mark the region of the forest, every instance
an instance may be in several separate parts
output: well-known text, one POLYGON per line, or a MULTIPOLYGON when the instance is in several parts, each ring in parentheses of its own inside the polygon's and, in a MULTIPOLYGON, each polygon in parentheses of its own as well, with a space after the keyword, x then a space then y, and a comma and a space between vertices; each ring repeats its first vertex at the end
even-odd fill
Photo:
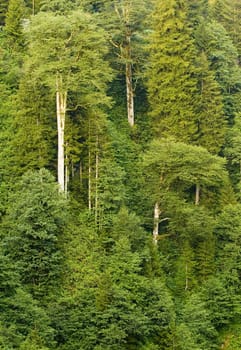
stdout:
POLYGON ((241 350, 241 0, 0 0, 0 281, 0 350, 241 350))

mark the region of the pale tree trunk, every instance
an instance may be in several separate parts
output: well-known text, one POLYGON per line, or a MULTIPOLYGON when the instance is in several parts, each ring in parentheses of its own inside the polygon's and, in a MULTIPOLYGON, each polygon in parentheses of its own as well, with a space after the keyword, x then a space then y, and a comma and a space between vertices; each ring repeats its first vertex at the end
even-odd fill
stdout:
POLYGON ((64 162, 65 164, 64 149, 64 140, 65 122, 66 108, 67 96, 67 92, 62 90, 62 79, 61 77, 57 77, 56 82, 56 107, 57 117, 58 139, 58 181, 60 188, 60 190, 64 192, 65 190, 65 169, 64 162))
POLYGON ((99 161, 98 144, 98 135, 96 138, 96 156, 95 173, 95 221, 97 227, 98 221, 98 189, 99 171, 99 161))
POLYGON ((132 79, 132 66, 130 62, 127 62, 126 65, 126 85, 127 103, 127 108, 128 122, 131 127, 135 126, 134 125, 134 97, 132 79))
POLYGON ((90 211, 92 208, 91 194, 92 188, 92 183, 91 178, 92 174, 91 165, 91 154, 89 149, 88 156, 89 160, 88 161, 88 207, 90 211))
POLYGON ((127 32, 126 35, 126 46, 125 50, 126 58, 125 56, 126 62, 126 84, 127 108, 128 122, 131 127, 135 126, 134 125, 134 94, 133 90, 132 73, 131 54, 131 36, 129 32, 127 32))
MULTIPOLYGON (((126 89, 127 111, 128 122, 131 127, 135 126, 134 125, 134 92, 132 78, 132 68, 131 45, 131 41, 130 16, 131 6, 129 2, 123 4, 120 10, 115 4, 115 10, 119 18, 121 23, 125 22, 125 43, 119 46, 121 53, 121 58, 125 60, 125 69, 126 89)), ((119 47, 115 43, 114 46, 119 47)))
POLYGON ((69 176, 68 161, 68 157, 66 152, 65 159, 65 180, 64 191, 66 196, 67 196, 68 188, 69 176))
POLYGON ((187 291, 189 287, 188 272, 188 265, 186 261, 185 268, 185 291, 187 291))
POLYGON ((156 245, 157 243, 159 232, 159 223, 160 211, 159 204, 160 203, 156 202, 154 208, 154 219, 153 236, 153 240, 156 245))
POLYGON ((200 199, 200 185, 198 184, 196 184, 195 200, 195 205, 199 205, 200 199))

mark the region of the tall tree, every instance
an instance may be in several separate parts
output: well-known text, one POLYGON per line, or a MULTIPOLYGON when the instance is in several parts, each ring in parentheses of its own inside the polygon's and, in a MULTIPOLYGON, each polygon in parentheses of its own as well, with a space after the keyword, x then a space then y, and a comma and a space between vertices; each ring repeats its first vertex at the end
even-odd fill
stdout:
POLYGON ((102 106, 108 103, 108 99, 105 93, 106 84, 110 79, 110 70, 103 57, 107 52, 104 32, 95 25, 90 15, 78 11, 69 13, 66 21, 66 16, 49 13, 40 13, 33 18, 31 24, 29 32, 29 56, 26 68, 29 72, 33 72, 49 87, 56 99, 56 108, 58 139, 58 181, 62 191, 66 190, 65 168, 64 164, 65 160, 65 120, 72 92, 76 97, 74 109, 83 108, 90 108, 97 111, 102 106))
POLYGON ((234 43, 238 51, 239 55, 239 62, 240 64, 241 44, 241 28, 240 24, 241 14, 241 5, 239 0, 234 0, 231 2, 227 0, 214 0, 210 5, 210 13, 213 18, 218 22, 224 26, 234 43))
POLYGON ((0 4, 0 26, 4 26, 5 25, 5 21, 8 4, 8 1, 1 1, 0 4))
POLYGON ((63 233, 66 221, 67 209, 66 203, 62 195, 58 191, 58 187, 54 180, 53 176, 44 168, 37 172, 27 172, 16 185, 14 193, 10 196, 8 212, 3 223, 5 231, 5 236, 4 238, 6 250, 11 258, 15 263, 20 274, 21 282, 37 297, 47 296, 51 290, 59 284, 61 275, 62 257, 60 243, 63 233))
POLYGON ((194 45, 190 36, 190 26, 187 20, 187 11, 184 0, 173 0, 169 2, 163 1, 156 1, 154 11, 151 18, 152 24, 152 31, 149 37, 149 43, 148 48, 150 56, 146 74, 147 78, 147 85, 150 108, 150 114, 153 119, 154 127, 158 136, 174 136, 180 140, 189 142, 193 140, 197 131, 196 118, 194 111, 197 89, 197 82, 194 76, 195 69, 194 64, 195 52, 194 45))
POLYGON ((204 147, 212 153, 218 153, 221 149, 224 143, 227 123, 224 112, 223 100, 220 87, 215 79, 215 74, 209 67, 209 63, 204 52, 201 52, 197 60, 198 70, 197 76, 199 84, 198 85, 200 97, 199 101, 196 106, 196 112, 198 116, 197 127, 197 138, 196 143, 199 145, 204 147))
MULTIPOLYGON (((188 145, 184 143, 166 139, 160 140, 153 140, 148 151, 144 155, 143 166, 146 179, 146 187, 149 193, 149 200, 153 201, 153 206, 158 209, 158 215, 154 216, 157 229, 161 218, 165 220, 165 208, 163 204, 173 197, 174 202, 172 204, 173 208, 179 205, 184 205, 179 201, 184 199, 187 192, 192 193, 191 199, 193 204, 199 205, 201 203, 200 196, 200 188, 203 189, 214 186, 220 189, 227 180, 227 175, 224 169, 224 160, 219 157, 211 155, 205 148, 188 145)), ((154 228, 154 240, 158 239, 158 230, 154 228)))
POLYGON ((4 30, 6 31, 8 40, 8 45, 11 51, 17 52, 23 49, 24 38, 23 35, 23 21, 26 10, 24 0, 10 0, 9 3, 5 21, 5 26, 4 30))
POLYGON ((136 85, 140 76, 139 71, 143 65, 144 53, 142 47, 145 28, 144 28, 143 24, 152 4, 142 0, 120 0, 109 1, 111 0, 93 1, 85 0, 83 2, 85 8, 96 13, 102 25, 107 30, 114 57, 110 58, 114 67, 117 68, 117 73, 122 75, 124 73, 126 89, 126 94, 127 117, 129 125, 133 128, 135 121, 135 108, 134 104, 136 85))
POLYGON ((211 21, 207 22, 203 22, 196 31, 196 42, 200 50, 204 51, 210 63, 210 69, 214 72, 216 80, 220 85, 223 98, 224 108, 224 113, 227 118, 231 126, 235 115, 240 109, 240 89, 241 73, 240 68, 238 65, 238 57, 237 50, 224 27, 219 23, 215 21, 211 21))

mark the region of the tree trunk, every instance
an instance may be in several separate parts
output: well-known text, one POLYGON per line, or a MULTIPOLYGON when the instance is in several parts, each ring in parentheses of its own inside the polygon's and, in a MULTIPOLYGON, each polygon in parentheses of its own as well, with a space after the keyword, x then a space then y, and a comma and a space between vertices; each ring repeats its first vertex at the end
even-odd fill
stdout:
POLYGON ((134 125, 134 95, 133 90, 132 73, 131 54, 131 37, 130 33, 126 33, 126 45, 125 52, 126 58, 125 56, 126 62, 126 84, 127 108, 128 122, 131 127, 135 126, 134 125))
POLYGON ((88 162, 88 207, 90 211, 92 208, 91 194, 92 190, 92 185, 91 178, 92 174, 91 167, 91 160, 90 156, 91 158, 90 149, 88 153, 88 159, 89 157, 88 162))
POLYGON ((126 66, 126 82, 127 100, 127 104, 128 122, 131 127, 135 126, 134 125, 134 98, 132 80, 132 70, 131 63, 127 63, 126 66))
POLYGON ((96 154, 95 175, 95 220, 96 226, 97 228, 98 220, 98 189, 99 171, 99 161, 98 144, 98 136, 96 136, 96 154))
POLYGON ((64 152, 64 140, 65 122, 66 108, 67 96, 67 92, 62 90, 62 77, 57 77, 56 82, 56 105, 57 117, 58 139, 58 181, 60 188, 60 190, 64 192, 65 188, 65 169, 64 165, 65 161, 64 152))
POLYGON ((153 236, 153 240, 156 245, 157 243, 159 232, 159 223, 160 211, 158 202, 156 202, 154 208, 154 221, 153 236))
POLYGON ((189 283, 188 278, 188 265, 186 261, 185 268, 185 291, 187 291, 189 287, 188 281, 189 283))
POLYGON ((200 199, 200 185, 198 184, 196 184, 196 188, 195 199, 195 205, 199 205, 200 199))

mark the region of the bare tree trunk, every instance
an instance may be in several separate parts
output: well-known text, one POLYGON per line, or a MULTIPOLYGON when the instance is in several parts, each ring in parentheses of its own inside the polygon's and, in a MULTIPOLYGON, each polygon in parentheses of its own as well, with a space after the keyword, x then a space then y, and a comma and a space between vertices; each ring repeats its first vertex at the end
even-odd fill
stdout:
POLYGON ((187 291, 189 287, 188 281, 189 283, 188 278, 188 265, 186 261, 185 268, 185 291, 187 291))
POLYGON ((66 152, 65 159, 65 186, 64 191, 66 196, 67 196, 68 188, 69 177, 68 162, 68 156, 66 152))
POLYGON ((154 208, 154 221, 153 236, 153 240, 156 245, 157 243, 159 232, 159 223, 160 211, 159 204, 160 203, 156 202, 154 208))
POLYGON ((88 207, 90 211, 92 209, 91 194, 92 189, 91 176, 92 171, 91 170, 91 161, 90 157, 91 157, 90 151, 89 149, 88 156, 89 160, 87 161, 89 162, 88 167, 88 207))
POLYGON ((134 94, 133 90, 132 73, 131 54, 131 36, 129 32, 126 35, 126 45, 125 52, 126 58, 125 56, 126 62, 126 84, 127 108, 128 122, 131 127, 135 126, 134 125, 134 94))
POLYGON ((198 184, 196 184, 195 200, 195 205, 199 205, 200 199, 200 185, 198 184))
POLYGON ((65 161, 64 152, 64 140, 65 122, 66 108, 67 96, 67 92, 62 90, 62 79, 61 77, 57 77, 56 82, 56 106, 57 118, 58 140, 58 181, 60 188, 60 190, 64 192, 65 188, 65 170, 64 165, 65 161))

